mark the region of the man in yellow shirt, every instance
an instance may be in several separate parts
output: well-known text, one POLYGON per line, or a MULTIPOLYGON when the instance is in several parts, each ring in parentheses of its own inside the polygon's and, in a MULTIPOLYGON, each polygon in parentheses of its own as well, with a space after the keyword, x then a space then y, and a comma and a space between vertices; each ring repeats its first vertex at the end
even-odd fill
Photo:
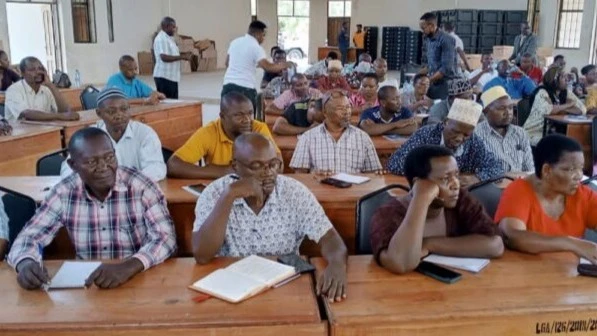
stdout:
POLYGON ((353 34, 353 38, 352 40, 355 46, 356 50, 356 54, 357 64, 358 62, 359 57, 365 50, 365 30, 364 32, 362 28, 363 28, 362 24, 357 24, 357 31, 353 34))
MULTIPOLYGON (((198 179, 202 178, 211 179, 221 177, 232 172, 231 164, 233 143, 239 135, 252 132, 262 134, 275 143, 266 124, 258 121, 253 120, 253 106, 251 101, 240 93, 234 91, 222 96, 220 118, 197 130, 186 142, 183 146, 176 151, 168 161, 167 166, 169 177, 198 179), (205 159, 205 166, 196 165, 201 159, 205 159)), ((280 151, 276 146, 279 159, 282 159, 280 151)))

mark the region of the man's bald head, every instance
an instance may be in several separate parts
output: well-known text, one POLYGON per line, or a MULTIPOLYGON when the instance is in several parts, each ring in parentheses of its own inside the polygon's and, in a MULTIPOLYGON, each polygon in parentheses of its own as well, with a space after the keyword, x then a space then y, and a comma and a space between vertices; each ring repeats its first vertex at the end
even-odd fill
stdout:
POLYGON ((262 135, 258 133, 244 133, 246 134, 239 135, 236 139, 233 146, 233 159, 247 160, 256 156, 261 152, 266 152, 273 153, 273 157, 276 158, 276 151, 274 146, 271 140, 262 135))
POLYGON ((74 157, 86 150, 86 143, 93 140, 104 138, 111 147, 112 143, 107 133, 100 129, 95 127, 86 127, 75 132, 70 139, 68 145, 68 151, 71 156, 74 157))

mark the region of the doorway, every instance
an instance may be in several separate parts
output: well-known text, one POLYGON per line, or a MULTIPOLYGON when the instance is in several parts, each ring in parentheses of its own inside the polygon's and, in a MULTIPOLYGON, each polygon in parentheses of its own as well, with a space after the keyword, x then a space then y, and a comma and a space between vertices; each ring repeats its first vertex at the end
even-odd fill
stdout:
POLYGON ((56 70, 62 68, 61 53, 58 24, 57 9, 56 0, 48 0, 32 3, 15 2, 7 1, 6 5, 7 11, 8 31, 10 46, 10 57, 11 63, 19 63, 21 59, 29 56, 33 56, 39 59, 46 67, 48 73, 51 77, 56 70), (27 25, 22 23, 27 21, 27 25))
POLYGON ((302 69, 308 67, 309 39, 309 13, 310 5, 309 1, 303 0, 277 0, 278 27, 278 46, 287 52, 288 60, 297 63, 298 69, 302 69))

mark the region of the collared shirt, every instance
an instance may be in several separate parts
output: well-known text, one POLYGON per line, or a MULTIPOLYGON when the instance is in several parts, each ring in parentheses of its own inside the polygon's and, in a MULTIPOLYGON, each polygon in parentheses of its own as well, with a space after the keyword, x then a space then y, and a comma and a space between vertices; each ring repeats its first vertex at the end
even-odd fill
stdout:
POLYGON ((327 75, 327 65, 326 60, 322 60, 317 62, 308 68, 304 73, 307 76, 315 76, 313 77, 323 76, 327 75))
POLYGON ((356 174, 381 170, 382 168, 381 164, 373 143, 368 134, 361 130, 351 125, 346 128, 337 142, 329 133, 324 123, 306 132, 300 136, 289 166, 296 169, 308 169, 311 171, 330 171, 336 173, 345 173, 356 174))
POLYGON ((535 83, 527 76, 525 75, 518 79, 515 79, 510 77, 504 78, 498 76, 493 79, 484 86, 483 89, 484 92, 491 88, 495 86, 500 86, 504 87, 512 99, 521 99, 528 96, 532 94, 536 87, 535 83))
POLYGON ((161 30, 156 37, 153 44, 154 52, 156 60, 156 63, 154 68, 153 77, 164 78, 171 81, 178 82, 180 81, 181 71, 181 61, 167 62, 162 61, 160 55, 163 54, 171 56, 180 56, 179 49, 173 37, 169 36, 165 31, 161 30))
MULTIPOLYGON (((481 90, 483 90, 484 86, 488 83, 493 79, 499 76, 497 70, 493 69, 490 73, 485 73, 480 77, 475 85, 475 87, 481 90)), ((475 77, 480 73, 482 72, 482 68, 478 68, 469 74, 468 77, 469 80, 475 77)))
POLYGON ((173 223, 168 211, 165 197, 157 185, 136 170, 120 166, 116 173, 116 183, 103 202, 90 195, 78 174, 73 174, 59 182, 49 193, 35 214, 19 234, 12 247, 7 261, 15 268, 22 260, 29 258, 39 262, 42 258, 39 249, 50 244, 60 227, 65 227, 75 248, 77 259, 123 259, 133 257, 138 259, 146 269, 161 263, 176 250, 176 238, 173 223))
POLYGON ((484 142, 487 147, 500 161, 505 172, 534 172, 534 165, 531 147, 529 137, 522 127, 514 125, 509 125, 505 135, 503 136, 490 126, 488 122, 484 121, 476 127, 475 132, 484 142))
MULTIPOLYGON (((218 252, 218 256, 225 256, 242 257, 254 254, 263 255, 274 255, 297 254, 300 246, 305 236, 312 240, 317 242, 333 227, 314 195, 301 183, 290 177, 278 175, 275 189, 269 196, 259 214, 255 214, 243 198, 234 200, 227 223, 224 242, 218 252)), ((237 181, 228 175, 209 184, 200 195, 195 210, 196 217, 193 230, 197 232, 214 209, 219 199, 227 186, 237 181)))
MULTIPOLYGON (((116 153, 119 166, 124 166, 137 169, 154 181, 160 181, 166 177, 166 167, 161 148, 161 143, 157 134, 151 127, 139 122, 133 120, 129 121, 126 129, 120 140, 117 142, 112 138, 108 132, 104 121, 100 120, 94 126, 101 129, 107 133, 111 140, 116 153)), ((61 172, 63 178, 73 173, 66 161, 62 163, 61 172)))
POLYGON ((244 36, 237 38, 231 42, 228 51, 229 63, 224 78, 223 84, 233 84, 251 89, 255 89, 255 72, 259 62, 267 57, 265 51, 259 44, 256 38, 248 34, 244 35, 244 36))
MULTIPOLYGON (((544 116, 549 115, 553 108, 553 103, 548 93, 545 89, 539 89, 535 96, 535 98, 529 115, 523 126, 524 130, 528 133, 532 145, 536 145, 540 141, 543 136, 543 130, 544 116)), ((570 89, 567 93, 567 98, 573 101, 576 107, 581 110, 582 114, 586 114, 586 106, 576 96, 570 89)))
POLYGON ((50 89, 46 85, 41 85, 37 93, 31 88, 27 82, 23 79, 10 86, 6 92, 5 105, 5 118, 8 120, 17 120, 20 116, 22 112, 29 109, 41 111, 49 113, 57 113, 58 111, 57 105, 54 97, 50 89))
POLYGON ((0 197, 0 239, 9 240, 9 224, 8 226, 9 219, 5 212, 4 207, 2 200, 2 197, 0 197))
MULTIPOLYGON (((456 160, 461 174, 474 174, 482 181, 488 180, 492 178, 503 176, 504 172, 502 165, 493 153, 487 147, 479 136, 473 133, 471 137, 462 144, 462 155, 456 156, 456 160)), ((404 175, 404 163, 407 155, 412 150, 423 145, 440 145, 442 138, 444 128, 443 124, 424 126, 416 131, 391 157, 388 162, 388 170, 394 174, 399 175, 404 175)))
POLYGON ((393 114, 390 120, 386 120, 382 118, 380 105, 374 107, 366 110, 362 112, 360 119, 359 124, 366 120, 371 120, 377 124, 383 124, 383 123, 387 124, 395 122, 401 120, 412 118, 413 116, 412 112, 405 107, 401 107, 399 112, 393 114))
POLYGON ((112 87, 116 87, 123 91, 129 99, 140 98, 146 98, 150 96, 154 90, 148 85, 136 77, 131 80, 128 79, 120 72, 111 76, 105 86, 106 88, 112 87))
MULTIPOLYGON (((221 119, 217 119, 202 127, 198 130, 187 140, 185 144, 174 153, 177 157, 186 162, 194 164, 198 163, 203 158, 205 158, 205 164, 210 164, 226 166, 230 164, 232 157, 233 140, 229 139, 222 127, 221 119)), ((261 134, 275 143, 269 130, 265 123, 254 120, 252 122, 252 132, 261 134)), ((276 145, 277 152, 280 152, 276 145)))
POLYGON ((274 106, 281 110, 285 109, 289 106, 294 103, 302 100, 314 98, 315 99, 319 98, 322 94, 318 89, 310 88, 309 87, 308 92, 306 97, 301 97, 297 96, 295 92, 291 89, 285 91, 273 101, 274 106))
POLYGON ((447 33, 444 32, 438 29, 434 36, 426 39, 427 47, 427 55, 429 74, 432 75, 439 71, 447 78, 453 78, 456 72, 455 66, 456 50, 455 39, 447 33))

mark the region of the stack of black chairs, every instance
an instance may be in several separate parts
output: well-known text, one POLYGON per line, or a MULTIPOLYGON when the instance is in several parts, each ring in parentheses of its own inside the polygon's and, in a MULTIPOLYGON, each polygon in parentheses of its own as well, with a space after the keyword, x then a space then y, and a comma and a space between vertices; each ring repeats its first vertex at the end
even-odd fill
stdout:
POLYGON ((398 70, 405 61, 407 35, 409 31, 409 27, 383 27, 382 34, 382 57, 387 60, 389 70, 398 70))
POLYGON ((367 52, 372 58, 373 61, 377 58, 377 52, 379 29, 378 27, 370 26, 366 27, 365 28, 366 32, 365 39, 365 52, 367 52))

